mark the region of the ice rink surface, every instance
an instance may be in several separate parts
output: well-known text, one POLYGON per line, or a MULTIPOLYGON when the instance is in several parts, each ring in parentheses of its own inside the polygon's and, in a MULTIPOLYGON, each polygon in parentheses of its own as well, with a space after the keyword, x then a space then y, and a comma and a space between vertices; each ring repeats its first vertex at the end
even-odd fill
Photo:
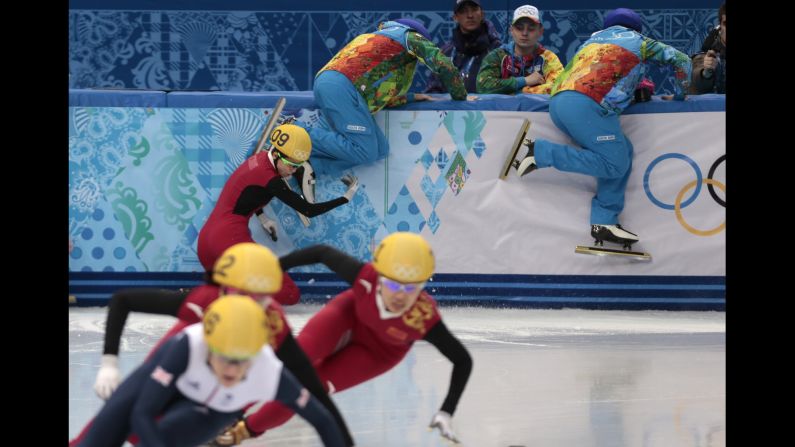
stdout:
MULTIPOLYGON (((473 372, 452 421, 457 434, 465 447, 673 447, 681 446, 716 447, 726 445, 726 347, 725 312, 612 311, 467 308, 442 306, 441 310, 445 323, 465 344, 474 360, 473 372)), ((359 447, 415 447, 448 446, 436 432, 427 432, 427 425, 446 395, 452 365, 429 343, 419 341, 399 365, 380 377, 333 396, 359 447)), ((102 405, 92 388, 100 363, 106 308, 71 308, 69 312, 69 437, 73 438, 102 405)), ((122 340, 120 366, 124 376, 142 362, 148 351, 176 320, 170 317, 130 314, 122 340)), ((321 445, 312 427, 296 416, 286 424, 242 445, 253 447, 308 447, 321 445)), ((288 318, 295 335, 319 308, 318 304, 286 307, 288 318)))

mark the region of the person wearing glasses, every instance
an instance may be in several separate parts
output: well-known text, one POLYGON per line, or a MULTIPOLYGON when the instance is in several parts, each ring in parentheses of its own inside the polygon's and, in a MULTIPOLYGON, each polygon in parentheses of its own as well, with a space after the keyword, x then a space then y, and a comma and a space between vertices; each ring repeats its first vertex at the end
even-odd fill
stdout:
POLYGON ((189 326, 166 342, 153 356, 128 377, 98 413, 85 438, 79 445, 83 447, 121 447, 132 433, 147 447, 190 447, 208 442, 222 429, 243 414, 244 410, 256 402, 276 400, 297 412, 316 429, 325 446, 343 447, 343 438, 331 415, 306 388, 302 387, 290 372, 275 355, 268 341, 271 335, 262 307, 249 297, 240 295, 226 295, 216 300, 210 305, 201 322, 189 326))
MULTIPOLYGON (((329 394, 342 391, 372 379, 390 370, 402 360, 417 340, 424 340, 432 344, 454 364, 448 393, 438 412, 432 418, 430 427, 439 429, 442 436, 454 442, 458 442, 452 426, 452 417, 471 373, 472 360, 466 348, 449 330, 443 322, 435 301, 423 288, 434 272, 434 255, 429 244, 419 235, 408 232, 396 232, 384 238, 375 251, 372 263, 364 263, 330 246, 318 245, 295 251, 280 258, 284 269, 322 262, 352 286, 332 299, 307 322, 296 339, 315 367, 322 382, 329 394)), ((261 435, 266 430, 280 425, 292 417, 292 411, 281 404, 270 402, 235 425, 225 435, 239 440, 261 435)))
MULTIPOLYGON (((342 196, 326 202, 310 203, 290 188, 282 179, 290 176, 309 158, 312 151, 312 143, 306 130, 294 124, 282 124, 274 129, 270 137, 272 145, 268 151, 262 151, 248 158, 233 172, 223 187, 214 209, 201 229, 198 238, 198 258, 205 270, 209 271, 223 251, 236 243, 245 242, 254 242, 250 232, 248 223, 253 214, 269 203, 273 198, 277 198, 293 209, 307 217, 313 217, 327 212, 351 201, 359 186, 357 177, 349 174, 342 177, 341 181, 347 186, 347 190, 342 196)), ((285 281, 291 289, 294 285, 291 279, 285 275, 285 281)), ((273 234, 275 230, 275 223, 273 229, 266 229, 273 234)))
MULTIPOLYGON (((355 445, 343 417, 324 389, 313 367, 291 333, 291 328, 281 306, 275 299, 276 293, 281 288, 283 275, 278 259, 269 248, 249 242, 236 244, 225 251, 216 263, 212 272, 207 278, 207 283, 196 287, 188 293, 163 289, 141 288, 122 289, 114 294, 109 305, 101 364, 93 389, 102 400, 108 400, 121 383, 121 373, 118 367, 118 356, 122 332, 129 312, 133 311, 175 316, 178 320, 150 351, 149 358, 166 342, 189 325, 201 322, 207 308, 221 296, 236 294, 248 296, 260 305, 264 313, 269 331, 267 343, 271 346, 276 356, 295 377, 332 415, 344 437, 346 446, 355 445)), ((70 442, 70 446, 79 445, 93 422, 89 422, 77 437, 70 442)))

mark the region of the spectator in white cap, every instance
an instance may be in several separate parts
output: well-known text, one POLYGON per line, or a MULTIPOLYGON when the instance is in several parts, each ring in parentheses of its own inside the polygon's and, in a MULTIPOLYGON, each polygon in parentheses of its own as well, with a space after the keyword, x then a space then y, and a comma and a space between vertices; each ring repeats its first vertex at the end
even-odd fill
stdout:
POLYGON ((523 5, 514 10, 512 25, 510 29, 512 40, 491 51, 484 59, 477 78, 477 92, 482 93, 492 93, 513 94, 518 93, 549 94, 556 78, 564 69, 557 55, 545 48, 538 42, 544 32, 538 9, 530 5, 523 5))

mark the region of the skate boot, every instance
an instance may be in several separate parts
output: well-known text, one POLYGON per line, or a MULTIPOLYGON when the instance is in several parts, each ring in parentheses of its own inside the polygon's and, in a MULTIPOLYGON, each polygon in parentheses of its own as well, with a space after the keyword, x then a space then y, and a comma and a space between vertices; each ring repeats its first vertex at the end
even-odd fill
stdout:
POLYGON ((520 176, 523 176, 537 169, 537 166, 534 155, 534 141, 528 140, 530 139, 525 139, 523 144, 528 147, 528 151, 522 161, 514 160, 513 164, 517 171, 520 176))
POLYGON ((276 126, 278 126, 286 124, 292 124, 298 119, 293 115, 285 115, 283 114, 276 118, 276 126))
POLYGON ((314 171, 309 161, 305 161, 293 174, 297 181, 300 187, 305 200, 310 203, 315 203, 315 187, 316 181, 314 171))
POLYGON ((595 239, 595 246, 603 246, 604 240, 622 245, 626 250, 631 250, 631 245, 639 241, 639 237, 635 234, 623 229, 620 224, 610 225, 604 225, 592 224, 591 234, 595 239))

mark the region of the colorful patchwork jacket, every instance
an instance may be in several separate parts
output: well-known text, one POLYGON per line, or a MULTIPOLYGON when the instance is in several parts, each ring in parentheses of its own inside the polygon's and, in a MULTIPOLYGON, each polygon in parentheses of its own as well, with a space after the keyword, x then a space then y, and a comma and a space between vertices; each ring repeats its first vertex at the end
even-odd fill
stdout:
POLYGON ((477 93, 493 93, 514 94, 520 91, 524 93, 549 94, 554 82, 563 70, 563 66, 556 55, 539 44, 534 52, 527 56, 518 56, 513 54, 514 42, 510 41, 491 51, 484 59, 477 77, 477 93), (530 87, 526 86, 524 77, 534 72, 540 72, 544 77, 545 83, 530 87))
POLYGON ((552 88, 552 95, 568 90, 578 91, 590 97, 605 108, 620 113, 632 103, 635 89, 646 73, 648 62, 674 66, 676 82, 674 99, 683 99, 691 74, 690 58, 685 54, 668 45, 661 43, 620 25, 616 25, 594 33, 578 50, 552 88))
POLYGON ((418 60, 435 73, 444 84, 454 100, 466 100, 467 93, 459 71, 448 57, 444 56, 436 45, 408 27, 400 23, 387 20, 378 31, 359 35, 338 52, 318 73, 328 70, 338 71, 347 77, 364 98, 373 114, 385 107, 391 107, 413 101, 413 94, 406 94, 412 82, 418 60))

